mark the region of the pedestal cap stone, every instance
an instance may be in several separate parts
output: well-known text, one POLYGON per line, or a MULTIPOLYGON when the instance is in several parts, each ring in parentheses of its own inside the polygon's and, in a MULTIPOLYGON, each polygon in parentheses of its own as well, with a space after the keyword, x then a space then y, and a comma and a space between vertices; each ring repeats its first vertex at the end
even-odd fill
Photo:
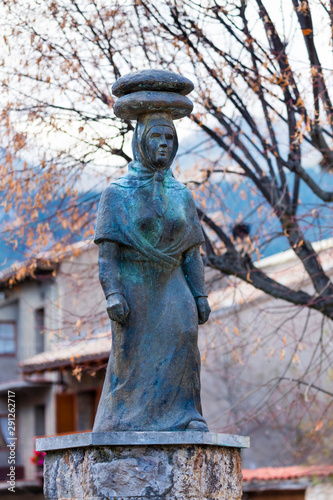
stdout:
POLYGON ((248 448, 250 445, 250 437, 235 435, 210 432, 190 431, 124 431, 120 432, 101 433, 89 432, 47 437, 36 439, 36 451, 46 451, 94 446, 120 446, 171 445, 207 445, 240 448, 248 448))
POLYGON ((169 71, 152 69, 150 70, 143 70, 131 73, 119 78, 112 87, 112 92, 116 97, 121 97, 134 92, 145 91, 151 91, 174 92, 183 95, 189 94, 194 88, 193 83, 188 79, 180 75, 169 71))

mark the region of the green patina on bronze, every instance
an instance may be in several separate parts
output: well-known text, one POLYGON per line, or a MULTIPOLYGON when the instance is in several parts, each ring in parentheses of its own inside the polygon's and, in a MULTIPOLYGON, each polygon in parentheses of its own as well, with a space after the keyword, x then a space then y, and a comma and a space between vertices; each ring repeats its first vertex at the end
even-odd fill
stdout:
MULTIPOLYGON (((134 161, 129 164, 128 173, 113 183, 104 191, 100 203, 95 239, 99 247, 100 280, 107 299, 107 309, 112 322, 112 349, 94 427, 95 432, 142 430, 208 430, 202 415, 200 399, 200 357, 197 344, 198 324, 207 321, 210 312, 204 280, 203 265, 199 250, 203 237, 192 195, 186 187, 173 178, 170 169, 178 148, 177 134, 172 119, 190 113, 181 100, 173 98, 175 87, 184 80, 189 89, 188 79, 167 72, 163 86, 163 71, 158 73, 158 84, 165 98, 168 81, 174 82, 169 92, 170 114, 167 107, 160 108, 161 99, 150 100, 149 108, 123 104, 117 106, 119 116, 138 120, 133 139, 133 151, 134 161)), ((139 73, 140 93, 133 77, 123 78, 123 85, 116 83, 118 95, 123 95, 117 102, 127 98, 131 89, 131 103, 135 102, 135 96, 145 91, 158 93, 153 85, 153 70, 148 71, 139 73)))

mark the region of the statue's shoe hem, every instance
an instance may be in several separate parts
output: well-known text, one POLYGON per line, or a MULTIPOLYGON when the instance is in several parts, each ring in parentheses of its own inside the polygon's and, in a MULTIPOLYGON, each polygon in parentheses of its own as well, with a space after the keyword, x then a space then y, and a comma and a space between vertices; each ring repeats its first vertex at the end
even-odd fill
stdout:
POLYGON ((187 425, 186 430, 189 431, 210 432, 209 431, 209 430, 206 423, 202 421, 198 420, 193 420, 187 425))

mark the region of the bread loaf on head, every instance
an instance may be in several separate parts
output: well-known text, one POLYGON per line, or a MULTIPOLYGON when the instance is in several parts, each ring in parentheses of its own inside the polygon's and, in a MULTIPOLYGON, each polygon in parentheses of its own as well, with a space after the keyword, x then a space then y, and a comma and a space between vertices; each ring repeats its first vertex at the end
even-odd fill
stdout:
POLYGON ((194 88, 193 83, 188 79, 180 75, 170 71, 154 69, 150 69, 133 72, 119 78, 112 87, 112 93, 117 97, 121 97, 133 93, 147 90, 148 91, 173 92, 183 95, 189 94, 194 88))
POLYGON ((133 120, 137 119, 139 115, 161 112, 168 113, 173 120, 179 119, 185 116, 189 116, 193 108, 193 104, 187 97, 171 92, 145 91, 131 93, 120 98, 119 97, 114 106, 114 112, 116 116, 120 118, 133 120))

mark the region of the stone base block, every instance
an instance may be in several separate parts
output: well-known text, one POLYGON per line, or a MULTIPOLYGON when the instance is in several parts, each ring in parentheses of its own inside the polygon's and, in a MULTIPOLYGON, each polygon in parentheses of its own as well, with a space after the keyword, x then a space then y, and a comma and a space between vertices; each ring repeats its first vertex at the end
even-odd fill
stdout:
POLYGON ((226 447, 206 444, 179 444, 157 445, 146 445, 116 446, 104 445, 47 451, 44 464, 44 492, 46 499, 127 500, 161 499, 166 500, 240 500, 242 496, 241 483, 241 460, 239 448, 226 447))

